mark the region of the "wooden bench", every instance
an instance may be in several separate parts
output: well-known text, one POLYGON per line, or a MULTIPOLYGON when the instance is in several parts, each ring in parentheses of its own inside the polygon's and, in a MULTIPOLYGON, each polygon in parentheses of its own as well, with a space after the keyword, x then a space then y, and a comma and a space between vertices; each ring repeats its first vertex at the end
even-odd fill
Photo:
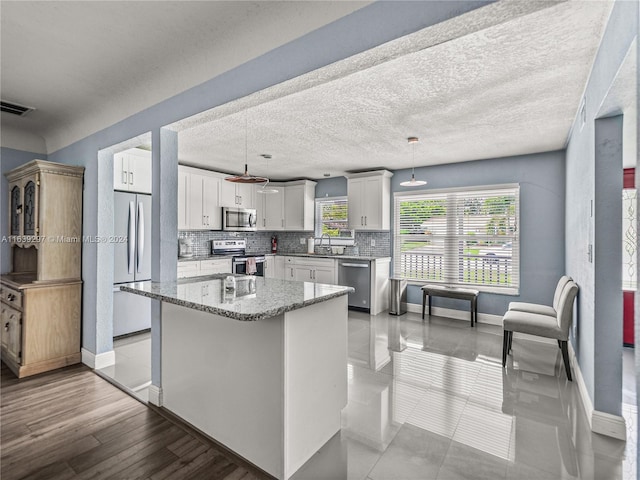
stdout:
POLYGON ((477 298, 479 294, 478 290, 442 285, 437 285, 429 284, 421 287, 423 293, 422 312, 422 319, 425 319, 425 308, 427 295, 429 297, 428 304, 428 312, 431 317, 431 297, 436 296, 459 299, 468 300, 470 301, 470 318, 472 328, 477 321, 477 298))

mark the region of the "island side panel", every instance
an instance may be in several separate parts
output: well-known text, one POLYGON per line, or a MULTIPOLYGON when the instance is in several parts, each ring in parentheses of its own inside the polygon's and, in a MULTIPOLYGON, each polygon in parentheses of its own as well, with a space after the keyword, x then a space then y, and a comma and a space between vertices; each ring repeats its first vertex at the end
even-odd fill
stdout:
POLYGON ((283 382, 283 315, 257 321, 240 321, 163 302, 162 307, 162 383, 164 407, 251 462, 277 478, 283 478, 284 453, 283 382))
MULTIPOLYGON (((285 389, 285 478, 289 478, 295 472, 341 428, 341 410, 347 405, 347 338, 348 296, 344 295, 339 297, 301 309, 287 312, 285 316, 284 342, 285 348, 285 389)), ((314 284, 308 284, 312 289, 314 284)))

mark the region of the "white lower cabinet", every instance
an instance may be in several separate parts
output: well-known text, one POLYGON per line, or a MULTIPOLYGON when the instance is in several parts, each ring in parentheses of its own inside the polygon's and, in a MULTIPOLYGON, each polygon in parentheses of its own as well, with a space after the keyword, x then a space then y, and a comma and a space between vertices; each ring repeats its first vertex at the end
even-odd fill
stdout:
POLYGON ((185 278, 198 276, 199 272, 200 266, 198 261, 187 261, 185 262, 179 262, 177 268, 177 278, 185 278))
POLYGON ((285 268, 284 257, 280 256, 273 256, 274 260, 274 268, 273 272, 275 278, 284 279, 285 273, 285 268))
POLYGON ((206 275, 226 273, 231 273, 232 267, 232 263, 231 259, 213 259, 209 260, 200 260, 200 275, 206 275))
POLYGON ((296 265, 293 267, 294 271, 294 280, 300 281, 313 282, 313 274, 314 272, 313 267, 305 265, 296 265))
POLYGON ((273 255, 265 255, 265 261, 263 265, 264 269, 264 278, 277 278, 276 263, 276 257, 273 255))
POLYGON ((296 257, 285 256, 281 258, 283 258, 283 262, 282 279, 289 280, 295 280, 295 263, 296 257))
POLYGON ((214 259, 195 261, 186 261, 178 263, 177 272, 177 278, 185 278, 209 275, 225 273, 231 273, 232 267, 232 262, 230 258, 226 258, 222 259, 214 259))
POLYGON ((291 265, 292 279, 300 281, 327 284, 337 284, 335 260, 330 258, 289 257, 285 257, 292 260, 284 264, 291 265))

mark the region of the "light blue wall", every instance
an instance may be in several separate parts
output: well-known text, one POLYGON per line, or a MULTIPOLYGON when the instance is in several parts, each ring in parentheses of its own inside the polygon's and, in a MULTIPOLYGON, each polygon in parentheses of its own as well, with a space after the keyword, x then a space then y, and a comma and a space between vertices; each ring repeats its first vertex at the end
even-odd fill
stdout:
MULTIPOLYGON (((170 174, 161 158, 160 131, 162 127, 195 114, 239 98, 367 50, 378 45, 494 2, 490 1, 444 1, 422 2, 406 1, 382 2, 373 3, 341 19, 173 97, 49 155, 49 160, 85 167, 83 235, 94 236, 99 232, 97 216, 102 201, 98 192, 98 182, 108 181, 98 172, 98 151, 150 131, 154 140, 152 150, 154 168, 163 166, 163 175, 170 175, 166 182, 171 185, 178 170, 170 174)), ((104 295, 103 288, 98 288, 98 278, 110 269, 99 258, 95 244, 85 244, 83 251, 83 348, 94 353, 104 353, 112 348, 107 340, 109 327, 97 320, 106 316, 102 310, 108 302, 99 301, 98 297, 104 295)), ((161 252, 154 252, 155 272, 162 276, 167 267, 162 259, 175 254, 172 242, 176 241, 177 231, 168 239, 161 238, 157 241, 161 252)), ((155 191, 158 182, 154 182, 154 195, 175 196, 174 191, 155 191)), ((161 210, 154 208, 153 222, 162 222, 161 210)), ((158 197, 159 206, 165 202, 158 197)))
MULTIPOLYGON (((520 184, 520 209, 521 259, 520 296, 481 293, 478 304, 479 312, 500 315, 504 314, 511 300, 550 304, 557 281, 564 273, 564 253, 565 235, 564 231, 565 161, 564 150, 530 155, 473 161, 455 164, 416 168, 416 177, 429 180, 425 190, 434 189, 516 183, 520 184)), ((319 180, 316 189, 316 197, 347 195, 347 180, 343 177, 319 180)), ((399 186, 400 182, 410 177, 410 170, 396 170, 391 180, 391 192, 408 192, 407 188, 399 186)), ((462 310, 468 309, 468 302, 434 297, 433 305, 462 310)), ((422 298, 419 286, 408 285, 408 303, 421 304, 422 298)), ((393 194, 390 207, 393 213, 393 194)))
MULTIPOLYGON (((455 164, 415 168, 416 178, 429 181, 426 186, 413 189, 434 189, 518 183, 520 188, 520 296, 486 293, 481 293, 478 300, 478 312, 503 316, 510 301, 520 301, 550 304, 557 281, 564 273, 564 209, 565 167, 563 150, 521 156, 473 161, 455 164)), ((410 178, 411 170, 397 170, 391 180, 391 192, 407 192, 412 189, 399 186, 400 182, 410 178)), ((468 310, 468 302, 453 299, 433 298, 433 305, 448 308, 468 310)), ((420 286, 408 285, 407 302, 422 304, 420 286)))
POLYGON ((317 180, 317 183, 315 193, 316 198, 332 197, 341 196, 346 196, 348 191, 347 182, 347 178, 342 176, 317 180))
POLYGON ((621 194, 623 187, 623 116, 617 116, 595 120, 595 159, 594 246, 593 259, 595 283, 594 293, 595 318, 605 321, 596 321, 594 335, 595 342, 594 377, 600 380, 595 384, 594 402, 599 410, 618 415, 621 415, 622 387, 623 301, 622 288, 622 205, 621 194))
MULTIPOLYGON (((608 315, 596 316, 596 269, 588 260, 589 245, 595 245, 597 222, 592 214, 592 203, 621 202, 619 193, 612 199, 602 195, 596 196, 595 117, 638 31, 638 2, 628 1, 616 1, 613 8, 585 90, 586 104, 586 122, 583 126, 579 115, 575 120, 566 151, 566 231, 565 253, 567 274, 573 277, 580 287, 577 303, 577 329, 572 340, 588 392, 596 410, 617 415, 620 407, 611 407, 619 403, 621 388, 621 378, 618 374, 619 366, 608 372, 596 368, 596 362, 608 365, 618 365, 621 361, 621 343, 617 348, 601 350, 598 345, 611 345, 619 335, 618 330, 622 328, 622 317, 615 318, 608 315), (607 390, 595 395, 598 384, 608 385, 607 390), (616 377, 613 382, 607 376, 616 377)), ((610 282, 618 282, 619 278, 610 278, 610 282)), ((594 209, 596 213, 601 209, 595 204, 594 209)))
MULTIPOLYGON (((7 172, 34 159, 47 160, 47 155, 13 149, 4 147, 0 147, 0 171, 1 175, 0 186, 0 212, 1 224, 0 228, 1 236, 9 233, 9 228, 8 207, 7 203, 9 196, 7 178, 3 175, 7 172)), ((9 244, 6 242, 0 242, 0 273, 7 273, 12 270, 11 261, 11 253, 9 244)))

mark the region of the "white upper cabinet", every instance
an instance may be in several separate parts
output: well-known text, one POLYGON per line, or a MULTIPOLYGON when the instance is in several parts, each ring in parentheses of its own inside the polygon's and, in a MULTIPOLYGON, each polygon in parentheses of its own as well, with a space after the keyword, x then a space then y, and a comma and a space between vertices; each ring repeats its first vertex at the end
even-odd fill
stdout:
POLYGON ((315 198, 315 190, 316 182, 306 180, 301 181, 291 182, 287 183, 284 194, 284 228, 287 230, 306 230, 310 231, 314 230, 315 198))
POLYGON ((385 170, 378 171, 353 174, 348 178, 348 215, 350 228, 358 230, 390 230, 390 177, 394 174, 385 170))
POLYGON ((258 230, 278 231, 283 230, 314 230, 315 187, 316 182, 305 180, 282 183, 269 183, 268 188, 278 189, 278 193, 256 194, 258 225, 258 230))
POLYGON ((118 190, 142 193, 152 193, 152 167, 151 152, 142 149, 134 148, 118 153, 114 155, 114 189, 118 190))
POLYGON ((178 172, 178 230, 185 230, 189 229, 189 203, 187 197, 189 193, 190 173, 183 167, 179 165, 178 172))
POLYGON ((260 199, 262 207, 262 212, 258 211, 258 220, 262 225, 262 230, 284 230, 284 195, 285 187, 280 185, 276 186, 271 187, 277 189, 278 193, 262 194, 256 194, 260 199))
POLYGON ((222 226, 222 213, 219 201, 221 179, 215 173, 190 167, 179 166, 178 182, 178 228, 186 230, 220 230, 222 226))
POLYGON ((223 176, 221 179, 220 198, 221 206, 226 207, 249 208, 256 208, 256 186, 253 184, 245 184, 225 181, 223 176))

